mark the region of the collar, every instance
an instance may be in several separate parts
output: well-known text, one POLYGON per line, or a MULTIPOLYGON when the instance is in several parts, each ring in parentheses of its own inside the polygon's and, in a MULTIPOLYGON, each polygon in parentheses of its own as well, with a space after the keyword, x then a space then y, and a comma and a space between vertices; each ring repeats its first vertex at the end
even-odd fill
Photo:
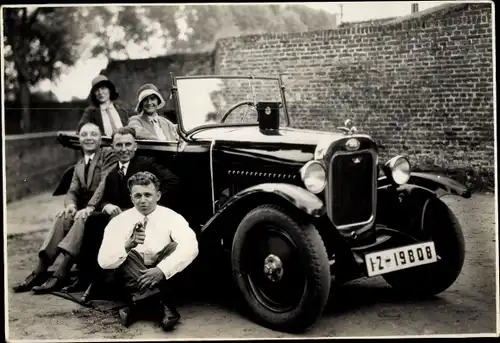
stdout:
POLYGON ((120 170, 123 165, 127 171, 130 161, 126 163, 123 164, 123 163, 119 161, 118 164, 119 164, 119 168, 120 170))
POLYGON ((89 155, 84 154, 86 155, 84 155, 85 163, 86 165, 89 161, 89 159, 94 159, 95 155, 95 152, 89 155))
POLYGON ((149 221, 155 213, 158 208, 158 205, 156 205, 156 206, 151 213, 150 213, 146 216, 140 212, 137 208, 134 207, 134 209, 137 215, 138 214, 142 218, 146 217, 149 221))
POLYGON ((111 101, 110 103, 104 104, 100 104, 100 108, 101 110, 112 109, 114 108, 114 105, 111 101))
POLYGON ((155 119, 156 120, 158 121, 159 115, 156 113, 153 114, 148 116, 149 115, 144 115, 149 122, 152 123, 153 123, 155 119))

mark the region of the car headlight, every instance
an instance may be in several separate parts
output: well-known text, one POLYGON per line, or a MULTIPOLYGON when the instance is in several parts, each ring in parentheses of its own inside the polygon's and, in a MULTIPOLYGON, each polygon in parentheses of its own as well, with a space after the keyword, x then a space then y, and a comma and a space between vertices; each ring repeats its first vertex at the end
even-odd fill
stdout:
POLYGON ((387 161, 386 165, 390 170, 392 178, 397 184, 402 185, 408 182, 410 178, 411 168, 408 159, 402 156, 397 156, 387 161))
POLYGON ((302 179, 307 189, 308 190, 313 193, 316 194, 320 193, 325 188, 326 184, 326 172, 321 162, 317 161, 309 161, 301 168, 300 173, 302 179))

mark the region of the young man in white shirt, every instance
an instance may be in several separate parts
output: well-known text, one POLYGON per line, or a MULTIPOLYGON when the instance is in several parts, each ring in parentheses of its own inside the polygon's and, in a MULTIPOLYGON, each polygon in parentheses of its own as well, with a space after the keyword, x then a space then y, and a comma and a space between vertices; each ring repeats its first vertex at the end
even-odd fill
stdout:
POLYGON ((122 281, 128 294, 130 295, 131 305, 119 310, 120 322, 127 327, 130 323, 135 308, 146 300, 157 299, 163 307, 163 316, 161 323, 165 331, 173 328, 180 318, 179 314, 165 295, 166 281, 186 268, 198 256, 198 243, 194 232, 182 216, 166 207, 156 204, 161 197, 160 182, 154 174, 147 172, 138 172, 128 179, 128 186, 134 207, 124 211, 113 218, 106 227, 98 256, 98 263, 102 269, 114 269, 118 279, 122 281))

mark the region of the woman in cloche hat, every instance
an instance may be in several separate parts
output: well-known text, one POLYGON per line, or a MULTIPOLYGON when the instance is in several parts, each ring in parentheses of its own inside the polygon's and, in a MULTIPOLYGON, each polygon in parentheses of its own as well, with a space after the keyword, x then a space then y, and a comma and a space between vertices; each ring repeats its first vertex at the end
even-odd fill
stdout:
POLYGON ((119 97, 114 84, 104 75, 99 75, 93 79, 91 88, 88 99, 91 105, 85 109, 78 125, 78 129, 85 123, 91 122, 97 125, 100 129, 102 134, 106 136, 110 136, 119 128, 128 124, 129 118, 127 111, 121 106, 114 101, 119 97))
POLYGON ((157 110, 165 106, 165 101, 154 84, 147 83, 139 87, 137 105, 135 110, 138 114, 131 117, 128 126, 135 128, 138 139, 144 139, 168 141, 178 141, 178 136, 176 130, 176 126, 163 116, 158 115, 157 110))

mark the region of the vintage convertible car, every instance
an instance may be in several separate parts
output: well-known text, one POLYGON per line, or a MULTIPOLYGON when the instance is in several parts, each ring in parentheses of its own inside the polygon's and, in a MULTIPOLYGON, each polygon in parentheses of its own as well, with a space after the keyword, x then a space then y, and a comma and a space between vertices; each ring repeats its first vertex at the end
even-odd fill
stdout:
MULTIPOLYGON (((181 177, 189 203, 183 214, 198 234, 201 254, 219 251, 230 263, 235 284, 254 319, 263 325, 276 330, 292 332, 305 330, 319 319, 328 300, 336 295, 333 285, 340 284, 359 278, 381 276, 397 291, 413 297, 436 295, 451 286, 460 274, 464 260, 464 239, 458 219, 439 197, 448 193, 467 198, 471 195, 464 186, 446 177, 411 170, 409 160, 403 156, 396 156, 386 161, 379 161, 378 146, 369 135, 359 133, 349 120, 332 133, 291 128, 289 110, 300 111, 300 102, 287 104, 282 76, 275 77, 233 76, 172 77, 172 98, 176 107, 176 117, 180 139, 174 142, 138 141, 138 153, 155 157, 157 161, 166 165, 181 177)), ((79 149, 78 140, 74 132, 61 132, 57 138, 66 148, 79 149)), ((110 144, 110 138, 103 138, 103 144, 110 144)))

